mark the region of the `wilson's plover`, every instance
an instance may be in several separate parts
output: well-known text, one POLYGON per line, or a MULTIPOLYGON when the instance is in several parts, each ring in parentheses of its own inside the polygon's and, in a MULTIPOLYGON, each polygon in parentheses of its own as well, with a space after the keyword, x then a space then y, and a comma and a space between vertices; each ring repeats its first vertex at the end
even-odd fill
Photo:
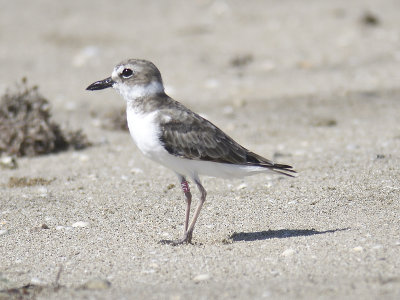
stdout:
POLYGON ((130 133, 136 145, 145 156, 157 162, 174 171, 178 177, 186 200, 186 210, 183 239, 170 243, 174 244, 191 243, 193 230, 206 197, 206 189, 202 186, 199 176, 204 175, 227 178, 240 177, 261 173, 273 172, 290 176, 295 172, 290 165, 278 164, 248 150, 236 142, 215 125, 168 96, 165 92, 160 72, 154 64, 149 61, 136 59, 129 59, 117 64, 109 78, 95 82, 86 88, 89 90, 98 90, 112 87, 120 93, 126 102, 127 106, 127 120, 130 133), (190 224, 189 219, 192 196, 186 178, 190 178, 197 186, 201 194, 200 201, 190 224))

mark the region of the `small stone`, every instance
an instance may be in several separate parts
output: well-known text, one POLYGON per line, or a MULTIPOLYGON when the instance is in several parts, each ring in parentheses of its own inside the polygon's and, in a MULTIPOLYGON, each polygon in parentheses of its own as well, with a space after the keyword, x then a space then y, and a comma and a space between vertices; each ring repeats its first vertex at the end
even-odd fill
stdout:
POLYGON ((11 156, 5 156, 0 158, 0 167, 4 169, 16 169, 17 167, 17 162, 15 158, 11 156))
POLYGON ((198 282, 205 281, 209 279, 210 279, 210 275, 208 274, 200 274, 196 276, 193 279, 193 281, 198 282))
POLYGON ((362 252, 363 250, 364 249, 360 246, 356 246, 358 247, 354 247, 354 248, 350 250, 353 252, 362 252))
POLYGON ((376 26, 380 24, 380 20, 377 15, 371 12, 367 11, 362 15, 361 20, 362 24, 369 26, 376 26))
POLYGON ((152 263, 148 266, 151 267, 153 269, 158 269, 159 267, 160 266, 156 263, 152 263))
POLYGON ((111 286, 111 282, 105 279, 101 279, 97 278, 96 279, 92 279, 83 284, 80 288, 82 289, 93 290, 103 290, 107 289, 111 286))
POLYGON ((329 118, 322 118, 315 121, 314 120, 313 126, 320 127, 333 127, 337 125, 337 121, 335 119, 329 118))
POLYGON ((285 251, 283 251, 281 255, 287 257, 293 255, 295 252, 295 250, 291 248, 286 249, 285 251))
POLYGON ((72 224, 72 227, 85 227, 89 225, 89 224, 88 222, 78 221, 79 222, 74 222, 76 223, 72 224))
POLYGON ((30 282, 32 285, 39 285, 37 286, 45 285, 45 282, 40 279, 36 277, 33 277, 30 282))
POLYGON ((42 225, 41 223, 41 228, 44 229, 49 229, 48 225, 44 223, 42 225))
POLYGON ((4 235, 8 233, 8 230, 4 229, 3 229, 1 230, 0 231, 0 236, 4 235))
POLYGON ((245 183, 243 183, 239 185, 236 187, 236 190, 241 190, 247 188, 247 184, 245 183))
POLYGON ((353 151, 359 148, 359 146, 354 144, 348 144, 346 147, 347 150, 352 151, 353 151))
POLYGON ((40 197, 47 197, 48 193, 48 191, 46 187, 40 186, 42 187, 38 187, 37 190, 38 193, 40 197))
POLYGON ((143 173, 143 170, 139 168, 133 168, 129 171, 133 174, 139 174, 143 173))
POLYGON ((253 61, 253 57, 252 54, 242 54, 244 55, 240 55, 233 57, 230 61, 230 65, 234 67, 243 67, 247 65, 253 61))
POLYGON ((78 157, 78 158, 81 162, 85 162, 89 160, 90 158, 88 155, 84 154, 80 154, 78 157))

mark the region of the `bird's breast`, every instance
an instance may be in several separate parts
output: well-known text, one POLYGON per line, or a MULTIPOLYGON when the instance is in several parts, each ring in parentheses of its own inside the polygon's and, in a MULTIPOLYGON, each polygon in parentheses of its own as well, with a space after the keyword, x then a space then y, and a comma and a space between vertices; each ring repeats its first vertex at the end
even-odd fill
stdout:
POLYGON ((127 121, 130 134, 132 138, 136 145, 143 154, 153 159, 157 158, 157 156, 166 151, 162 145, 159 138, 160 134, 160 129, 159 125, 156 121, 157 117, 157 111, 148 113, 139 112, 133 109, 128 107, 127 112, 127 121))

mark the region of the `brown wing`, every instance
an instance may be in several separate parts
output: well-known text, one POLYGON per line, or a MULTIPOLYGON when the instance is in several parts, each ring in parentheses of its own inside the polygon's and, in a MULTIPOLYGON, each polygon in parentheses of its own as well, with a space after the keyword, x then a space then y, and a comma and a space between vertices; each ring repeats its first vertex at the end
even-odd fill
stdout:
POLYGON ((291 166, 285 165, 275 164, 271 161, 260 156, 246 149, 232 139, 212 123, 198 115, 188 110, 174 111, 165 109, 161 111, 161 132, 160 139, 166 149, 170 154, 187 159, 211 161, 222 163, 265 167, 286 175, 292 176, 284 172, 290 172, 295 173, 291 166))

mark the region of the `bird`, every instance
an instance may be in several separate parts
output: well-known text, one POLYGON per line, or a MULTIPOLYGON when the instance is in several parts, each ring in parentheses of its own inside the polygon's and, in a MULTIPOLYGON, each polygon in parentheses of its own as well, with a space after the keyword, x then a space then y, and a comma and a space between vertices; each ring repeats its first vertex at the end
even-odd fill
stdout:
POLYGON ((152 62, 142 59, 126 59, 115 66, 110 77, 90 84, 86 89, 92 91, 113 88, 122 96, 126 103, 126 110, 127 122, 130 134, 138 149, 148 158, 172 170, 177 176, 185 198, 186 206, 183 238, 167 242, 173 245, 192 243, 192 238, 195 225, 207 196, 207 192, 200 180, 200 175, 225 178, 240 178, 250 175, 270 172, 293 177, 296 172, 291 165, 275 163, 245 148, 225 133, 214 124, 167 95, 165 91, 160 71, 152 62), (187 178, 195 183, 200 193, 200 200, 190 223, 190 212, 192 200, 192 196, 187 178))

